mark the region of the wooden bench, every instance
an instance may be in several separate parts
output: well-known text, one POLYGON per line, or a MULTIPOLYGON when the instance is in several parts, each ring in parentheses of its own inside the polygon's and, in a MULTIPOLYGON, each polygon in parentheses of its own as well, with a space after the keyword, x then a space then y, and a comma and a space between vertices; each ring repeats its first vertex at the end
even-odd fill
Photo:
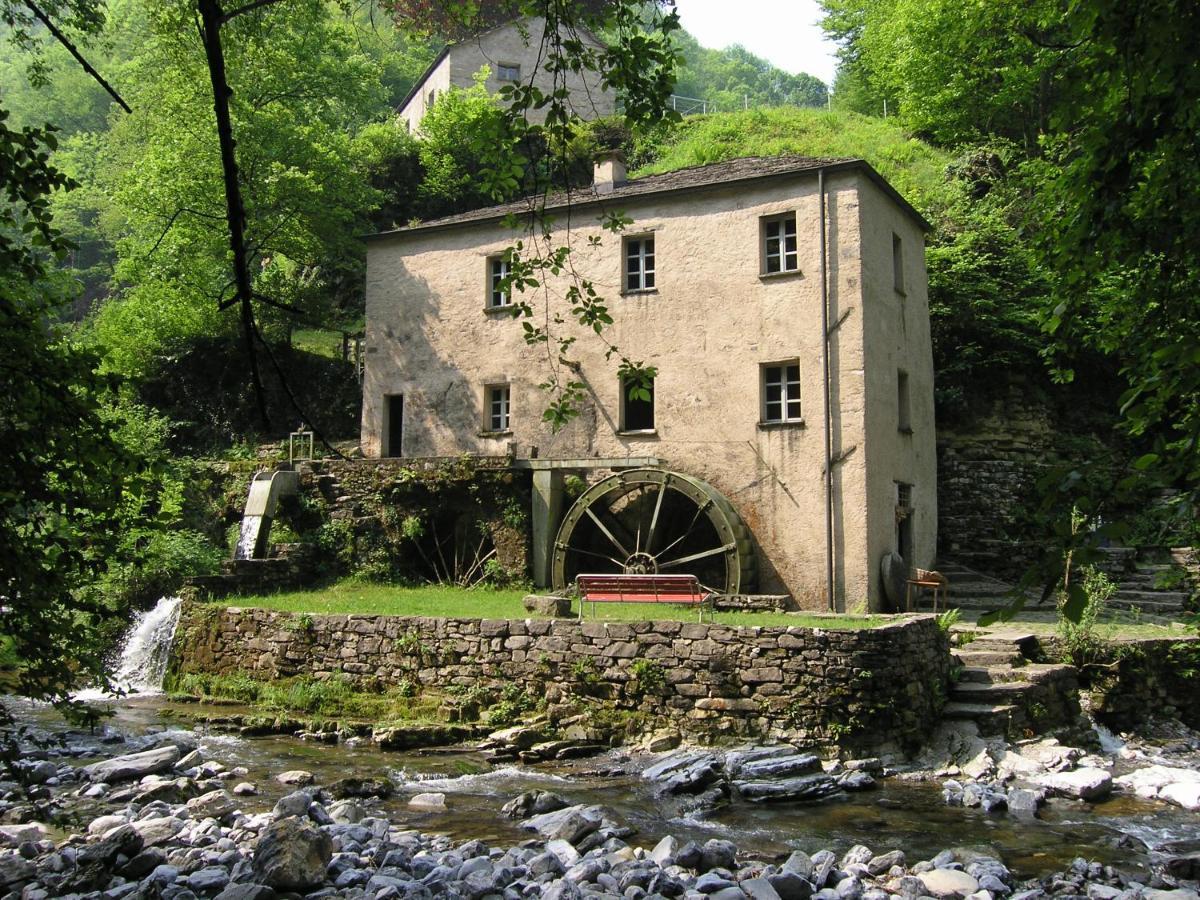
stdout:
POLYGON ((595 603, 659 603, 698 607, 700 622, 706 605, 712 618, 714 593, 703 588, 695 575, 621 574, 617 575, 597 574, 580 574, 576 580, 580 596, 579 619, 583 618, 584 603, 593 603, 592 611, 595 616, 595 603))

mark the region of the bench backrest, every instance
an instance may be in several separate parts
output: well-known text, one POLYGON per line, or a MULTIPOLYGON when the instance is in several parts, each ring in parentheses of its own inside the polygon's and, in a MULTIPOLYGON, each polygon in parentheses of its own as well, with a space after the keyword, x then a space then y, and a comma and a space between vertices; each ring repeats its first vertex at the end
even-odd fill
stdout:
POLYGON ((677 602, 682 599, 701 599, 707 595, 695 575, 616 575, 582 574, 577 577, 577 583, 584 599, 603 598, 619 599, 626 596, 643 600, 652 600, 660 597, 666 602, 677 602))

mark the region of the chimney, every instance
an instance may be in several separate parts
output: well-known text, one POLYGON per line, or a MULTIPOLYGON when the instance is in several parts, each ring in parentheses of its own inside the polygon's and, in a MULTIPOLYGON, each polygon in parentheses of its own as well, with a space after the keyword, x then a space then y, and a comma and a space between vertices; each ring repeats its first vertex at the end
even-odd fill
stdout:
POLYGON ((620 150, 609 150, 599 154, 594 165, 594 180, 593 185, 595 192, 602 195, 611 193, 614 188, 624 184, 627 180, 625 163, 623 155, 620 150))

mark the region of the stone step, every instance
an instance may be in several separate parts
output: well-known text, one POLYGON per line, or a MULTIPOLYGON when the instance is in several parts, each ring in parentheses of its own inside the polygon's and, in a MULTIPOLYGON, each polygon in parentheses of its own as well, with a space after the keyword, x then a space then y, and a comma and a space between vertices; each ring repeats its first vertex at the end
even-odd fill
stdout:
POLYGON ((1155 590, 1139 590, 1119 589, 1110 602, 1119 601, 1130 603, 1146 603, 1163 605, 1168 604, 1183 605, 1189 598, 1189 594, 1177 591, 1155 590))
POLYGON ((960 684, 972 683, 985 684, 998 684, 1028 681, 1029 677, 1028 672, 1032 664, 1024 666, 1007 664, 979 666, 974 665, 966 666, 959 670, 958 678, 960 684))
POLYGON ((960 681, 952 686, 949 694, 951 701, 973 704, 1001 705, 1018 702, 1037 687, 1027 680, 1004 682, 990 682, 960 681))
POLYGON ((945 704, 942 715, 944 719, 961 721, 966 720, 975 721, 981 734, 995 734, 1007 732, 1012 721, 1022 717, 1016 705, 1006 704, 970 703, 952 701, 945 704))
POLYGON ((955 649, 951 653, 968 668, 985 668, 993 666, 1019 665, 1024 658, 1019 650, 1011 649, 1007 650, 955 649))

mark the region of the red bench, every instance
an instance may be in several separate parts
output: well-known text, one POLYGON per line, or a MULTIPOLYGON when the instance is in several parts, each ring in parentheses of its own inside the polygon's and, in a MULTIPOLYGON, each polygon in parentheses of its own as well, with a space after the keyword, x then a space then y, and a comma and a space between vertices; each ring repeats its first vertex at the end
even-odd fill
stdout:
POLYGON ((579 618, 583 618, 584 603, 593 603, 593 616, 596 603, 657 603, 699 607, 699 617, 702 622, 705 605, 712 617, 714 593, 703 588, 695 575, 616 574, 579 574, 576 580, 580 596, 580 607, 579 618))

